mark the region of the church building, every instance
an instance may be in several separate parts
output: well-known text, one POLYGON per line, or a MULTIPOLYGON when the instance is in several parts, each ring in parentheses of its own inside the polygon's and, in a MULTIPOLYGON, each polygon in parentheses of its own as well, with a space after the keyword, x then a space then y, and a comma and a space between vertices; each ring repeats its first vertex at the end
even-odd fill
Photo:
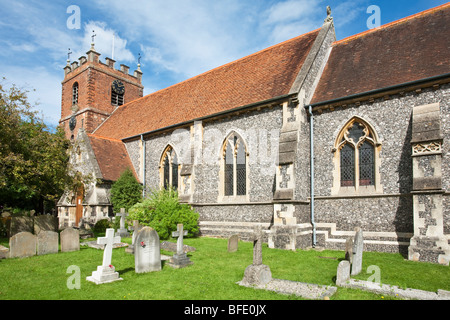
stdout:
POLYGON ((342 250, 358 226, 363 230, 365 251, 400 252, 410 260, 449 264, 450 256, 450 4, 443 5, 350 37, 336 41, 333 17, 327 16, 322 27, 214 69, 162 90, 143 96, 142 75, 139 65, 132 76, 127 66, 114 67, 115 61, 108 58, 101 62, 94 46, 78 61, 67 63, 62 88, 61 124, 72 143, 70 165, 82 175, 93 177, 77 194, 64 194, 58 204, 60 226, 78 226, 81 220, 91 223, 114 214, 109 200, 111 184, 129 167, 144 187, 144 193, 171 186, 178 190, 180 201, 188 204, 200 214, 200 235, 223 237, 238 233, 242 239, 248 238, 256 225, 266 229, 266 241, 271 248, 289 249, 319 247, 342 250))

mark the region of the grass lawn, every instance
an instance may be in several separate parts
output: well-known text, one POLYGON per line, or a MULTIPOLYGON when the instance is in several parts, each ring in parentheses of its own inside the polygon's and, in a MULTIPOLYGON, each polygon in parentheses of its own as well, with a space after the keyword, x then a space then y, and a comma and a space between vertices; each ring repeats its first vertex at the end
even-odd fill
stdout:
MULTIPOLYGON (((302 298, 238 286, 236 282, 242 280, 245 268, 252 263, 252 244, 248 242, 240 242, 238 252, 227 253, 227 239, 201 238, 185 239, 185 244, 195 247, 196 251, 188 254, 194 264, 182 269, 174 269, 165 264, 160 272, 138 274, 134 273, 134 256, 125 252, 124 248, 113 249, 112 263, 123 279, 112 283, 99 285, 86 281, 86 277, 91 275, 102 262, 103 251, 83 246, 80 251, 22 258, 0 260, 0 300, 190 300, 298 300, 302 298), (67 272, 68 266, 76 265, 80 268, 81 289, 68 289, 67 282, 73 274, 67 272)), ((263 247, 263 263, 270 267, 273 278, 335 286, 335 277, 338 264, 344 257, 344 251, 335 251, 299 250, 295 252, 268 248, 266 243, 263 247)), ((365 252, 363 258, 363 272, 355 278, 366 280, 372 275, 365 272, 371 264, 380 267, 382 283, 430 291, 439 289, 450 290, 450 268, 445 266, 407 261, 399 254, 365 252)), ((385 300, 390 298, 358 290, 339 288, 330 300, 385 300)), ((130 243, 130 237, 121 240, 130 243)), ((163 252, 169 256, 173 253, 163 252)))

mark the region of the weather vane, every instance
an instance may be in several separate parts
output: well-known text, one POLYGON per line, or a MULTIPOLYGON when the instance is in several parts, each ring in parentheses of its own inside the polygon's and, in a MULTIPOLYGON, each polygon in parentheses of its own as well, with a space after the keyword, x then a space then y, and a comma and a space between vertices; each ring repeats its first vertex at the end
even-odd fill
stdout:
POLYGON ((92 34, 93 32, 92 37, 92 43, 94 43, 94 39, 96 36, 96 34, 94 34, 95 30, 92 30, 92 34))
POLYGON ((138 65, 140 65, 141 55, 142 54, 138 53, 138 65))
POLYGON ((72 53, 70 48, 68 48, 68 60, 70 60, 70 56, 73 52, 72 53))

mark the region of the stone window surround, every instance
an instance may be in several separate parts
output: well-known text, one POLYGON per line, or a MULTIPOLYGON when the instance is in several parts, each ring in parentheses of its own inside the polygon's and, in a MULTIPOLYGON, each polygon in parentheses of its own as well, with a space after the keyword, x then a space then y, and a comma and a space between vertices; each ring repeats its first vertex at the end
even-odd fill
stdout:
POLYGON ((219 188, 218 203, 241 203, 250 202, 249 195, 250 186, 249 171, 249 157, 248 146, 246 142, 238 132, 234 130, 228 133, 226 137, 223 141, 221 148, 220 158, 219 181, 219 188), (225 194, 225 154, 228 140, 233 136, 237 136, 239 143, 243 143, 245 151, 246 167, 246 195, 237 195, 237 177, 236 170, 237 152, 238 148, 233 145, 234 153, 233 162, 234 160, 233 167, 234 172, 233 177, 233 195, 227 196, 225 194))
MULTIPOLYGON (((179 158, 176 151, 175 150, 172 145, 168 144, 164 149, 164 150, 161 155, 159 165, 160 189, 164 189, 164 161, 166 157, 166 154, 169 158, 169 179, 170 185, 173 180, 172 163, 172 158, 170 154, 169 154, 172 150, 176 155, 177 159, 180 159, 179 158)), ((178 184, 177 189, 179 189, 180 182, 181 180, 180 171, 180 163, 178 163, 178 180, 177 178, 178 184)))
MULTIPOLYGON (((334 148, 332 149, 333 155, 333 185, 331 189, 331 195, 333 196, 340 195, 338 196, 353 195, 361 195, 380 194, 384 192, 381 184, 380 171, 380 163, 381 165, 380 154, 382 145, 378 136, 373 126, 366 120, 358 116, 352 116, 345 124, 339 132, 334 143, 334 148), (355 185, 346 187, 341 185, 340 160, 340 150, 343 144, 341 142, 344 138, 346 131, 356 122, 362 123, 368 130, 370 134, 373 138, 371 139, 367 137, 364 139, 370 139, 374 146, 374 165, 375 181, 374 185, 362 186, 359 185, 359 159, 358 152, 355 152, 355 185)), ((356 143, 358 144, 365 140, 363 140, 356 143)))

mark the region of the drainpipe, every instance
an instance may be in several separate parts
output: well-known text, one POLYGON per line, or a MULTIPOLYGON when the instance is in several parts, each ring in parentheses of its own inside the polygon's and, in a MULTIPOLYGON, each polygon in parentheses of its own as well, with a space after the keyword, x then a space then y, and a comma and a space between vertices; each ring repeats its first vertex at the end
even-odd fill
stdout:
POLYGON ((313 138, 314 134, 313 117, 312 107, 313 106, 309 105, 310 125, 310 165, 311 169, 310 172, 310 180, 311 188, 310 186, 311 216, 311 222, 313 229, 313 247, 317 246, 316 245, 316 227, 314 219, 314 143, 313 138))
POLYGON ((146 184, 146 144, 144 140, 143 135, 141 135, 141 141, 143 148, 143 178, 142 176, 143 184, 143 189, 142 194, 143 198, 145 198, 146 184))

